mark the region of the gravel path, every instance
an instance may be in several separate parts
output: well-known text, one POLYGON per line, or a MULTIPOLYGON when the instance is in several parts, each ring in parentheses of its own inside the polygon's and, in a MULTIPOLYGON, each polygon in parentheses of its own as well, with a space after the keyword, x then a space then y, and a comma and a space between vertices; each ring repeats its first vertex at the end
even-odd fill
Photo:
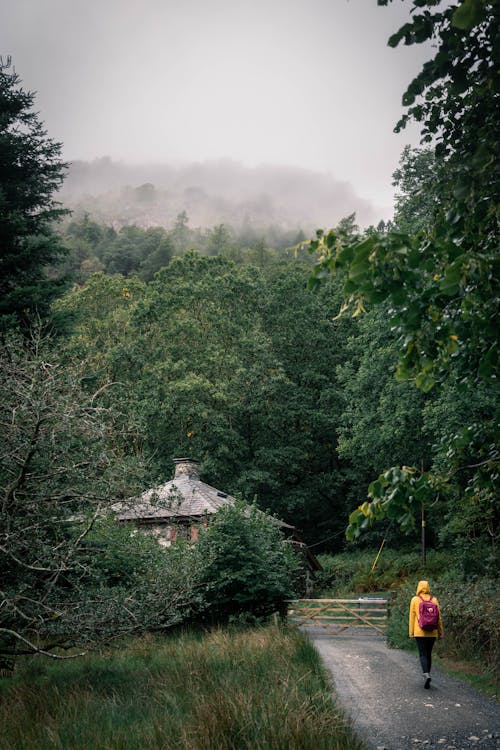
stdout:
POLYGON ((433 666, 431 688, 425 691, 417 655, 387 647, 384 639, 377 637, 329 637, 308 628, 308 634, 332 675, 339 702, 346 713, 351 717, 354 728, 370 750, 471 750, 500 750, 500 704, 479 694, 475 689, 433 666))

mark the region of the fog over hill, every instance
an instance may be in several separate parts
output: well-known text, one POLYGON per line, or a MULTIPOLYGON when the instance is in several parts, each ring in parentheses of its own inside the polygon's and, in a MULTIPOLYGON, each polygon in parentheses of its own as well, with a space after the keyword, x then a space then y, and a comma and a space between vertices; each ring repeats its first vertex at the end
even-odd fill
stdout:
POLYGON ((179 165, 153 164, 131 165, 104 157, 91 162, 73 161, 59 198, 76 213, 89 212, 96 221, 119 227, 126 224, 172 227, 178 214, 186 210, 191 227, 207 227, 222 223, 238 228, 249 224, 257 229, 273 225, 286 229, 302 229, 309 233, 320 227, 331 228, 343 217, 355 212, 360 226, 375 224, 382 218, 387 218, 387 208, 377 207, 357 195, 349 183, 337 181, 329 174, 310 171, 302 168, 264 165, 251 168, 231 160, 221 160, 179 165))

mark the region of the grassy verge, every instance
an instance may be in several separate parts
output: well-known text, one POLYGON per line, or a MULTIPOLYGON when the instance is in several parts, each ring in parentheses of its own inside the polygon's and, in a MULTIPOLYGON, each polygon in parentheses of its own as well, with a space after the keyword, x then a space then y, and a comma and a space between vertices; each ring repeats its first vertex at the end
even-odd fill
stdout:
POLYGON ((330 698, 329 685, 315 650, 299 633, 272 626, 248 630, 219 630, 204 634, 186 634, 163 638, 145 638, 134 641, 114 654, 90 655, 74 661, 54 662, 39 657, 28 660, 12 678, 0 680, 0 732, 3 750, 52 750, 57 747, 66 750, 173 750, 184 748, 192 750, 357 750, 361 747, 330 698))
POLYGON ((500 699, 499 685, 497 676, 493 670, 489 669, 485 670, 484 664, 477 661, 454 658, 445 655, 441 656, 437 655, 435 662, 441 669, 470 684, 480 692, 489 697, 500 699))

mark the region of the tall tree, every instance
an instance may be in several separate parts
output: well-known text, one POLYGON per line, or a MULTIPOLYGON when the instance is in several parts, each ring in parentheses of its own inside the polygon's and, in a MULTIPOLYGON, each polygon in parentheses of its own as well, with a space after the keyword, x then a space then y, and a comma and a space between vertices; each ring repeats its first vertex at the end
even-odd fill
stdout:
POLYGON ((342 459, 349 461, 349 498, 352 504, 364 497, 368 485, 373 478, 393 463, 419 466, 429 469, 431 462, 430 440, 423 434, 423 412, 426 396, 406 382, 397 382, 394 376, 397 351, 396 336, 386 324, 389 313, 385 307, 372 309, 356 319, 353 331, 346 343, 345 363, 338 368, 337 375, 341 388, 343 407, 339 428, 339 453, 342 459))
POLYGON ((170 237, 175 247, 176 253, 180 254, 186 251, 190 246, 193 235, 192 231, 189 226, 189 218, 187 212, 184 210, 177 215, 173 229, 171 230, 170 237))
MULTIPOLYGON (((78 371, 63 367, 48 341, 35 334, 30 342, 8 335, 0 347, 0 415, 3 443, 0 476, 0 566, 2 585, 0 596, 0 654, 28 653, 39 649, 38 638, 59 623, 62 628, 76 606, 83 607, 83 590, 93 565, 84 547, 86 538, 99 515, 115 497, 126 496, 133 485, 126 445, 109 410, 81 389, 78 371), (72 525, 71 520, 80 519, 82 524, 72 525), (68 599, 68 607, 61 605, 64 598, 68 599)), ((65 629, 70 638, 79 635, 74 623, 65 629)))
POLYGON ((232 239, 230 230, 228 226, 222 223, 213 227, 208 234, 207 241, 207 251, 209 255, 223 255, 227 257, 230 256, 234 243, 232 239))
POLYGON ((0 323, 4 326, 26 320, 35 313, 43 317, 47 314, 50 302, 61 286, 62 279, 48 273, 49 267, 54 264, 66 253, 54 231, 54 222, 66 213, 53 198, 65 176, 66 165, 60 159, 61 145, 49 138, 37 113, 32 110, 35 94, 22 90, 20 77, 11 69, 10 62, 0 61, 0 323))
POLYGON ((439 208, 440 199, 437 188, 436 159, 433 149, 429 148, 413 149, 407 145, 403 150, 397 170, 393 174, 393 184, 396 188, 394 222, 395 226, 398 230, 412 234, 422 231, 426 231, 433 225, 436 214, 439 208))
MULTIPOLYGON (((436 55, 425 64, 402 97, 408 110, 396 127, 399 131, 412 118, 422 124, 422 142, 433 145, 437 161, 436 190, 440 203, 433 222, 424 233, 378 233, 345 245, 335 233, 320 233, 312 246, 321 256, 311 283, 314 287, 326 272, 342 269, 345 275, 346 310, 353 306, 358 314, 368 305, 387 301, 393 313, 393 323, 400 335, 398 378, 412 380, 423 392, 455 383, 464 390, 482 383, 489 389, 494 388, 498 374, 498 328, 496 321, 499 300, 498 205, 499 187, 496 161, 498 150, 498 1, 463 0, 437 10, 435 0, 412 0, 412 20, 390 38, 389 45, 420 43, 432 39, 436 55)), ((451 459, 443 472, 421 473, 418 467, 392 468, 369 487, 369 500, 352 513, 349 533, 354 536, 376 518, 393 517, 406 529, 413 528, 422 503, 451 486, 484 510, 485 531, 495 499, 499 457, 495 446, 498 420, 491 400, 479 423, 463 423, 458 438, 448 435, 451 459), (466 473, 466 487, 457 487, 466 473)), ((379 5, 387 5, 388 0, 379 0, 379 5)))

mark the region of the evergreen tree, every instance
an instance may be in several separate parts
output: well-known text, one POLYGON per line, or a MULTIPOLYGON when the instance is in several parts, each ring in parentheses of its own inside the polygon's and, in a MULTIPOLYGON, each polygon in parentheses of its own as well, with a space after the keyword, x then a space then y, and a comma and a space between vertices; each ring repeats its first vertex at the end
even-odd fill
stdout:
POLYGON ((10 59, 5 64, 0 58, 0 324, 5 327, 20 321, 24 323, 35 313, 43 317, 47 314, 50 302, 62 283, 62 279, 47 271, 65 252, 53 229, 54 221, 66 213, 52 197, 64 179, 66 165, 60 159, 61 144, 49 139, 37 113, 32 110, 35 95, 22 89, 20 79, 10 66, 10 59))

